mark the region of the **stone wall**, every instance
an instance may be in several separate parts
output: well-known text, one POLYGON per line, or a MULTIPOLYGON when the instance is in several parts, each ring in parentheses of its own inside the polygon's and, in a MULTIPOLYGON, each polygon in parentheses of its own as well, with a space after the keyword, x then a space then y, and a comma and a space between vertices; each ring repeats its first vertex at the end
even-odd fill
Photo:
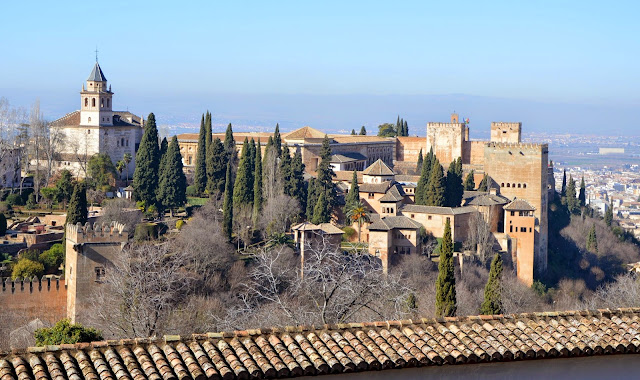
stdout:
POLYGON ((425 137, 397 137, 396 142, 396 151, 395 160, 400 161, 406 161, 414 163, 417 163, 419 154, 422 149, 423 157, 428 153, 427 142, 425 137))
POLYGON ((522 123, 518 122, 491 122, 491 142, 517 143, 521 143, 521 133, 522 123))
POLYGON ((445 164, 449 163, 455 159, 463 156, 463 150, 466 125, 462 123, 439 123, 429 122, 427 126, 427 151, 432 148, 434 153, 440 162, 445 164))

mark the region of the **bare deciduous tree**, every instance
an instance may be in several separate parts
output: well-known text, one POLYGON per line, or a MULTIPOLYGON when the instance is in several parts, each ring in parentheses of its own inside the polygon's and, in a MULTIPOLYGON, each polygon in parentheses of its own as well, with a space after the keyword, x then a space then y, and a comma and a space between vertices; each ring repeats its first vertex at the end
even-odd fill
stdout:
POLYGON ((142 214, 133 201, 123 198, 114 198, 114 199, 107 201, 102 208, 102 213, 97 223, 104 223, 109 224, 114 221, 125 225, 129 231, 134 231, 137 224, 141 222, 142 218, 142 214))
POLYGON ((490 221, 492 212, 490 210, 486 218, 479 212, 473 213, 469 221, 469 238, 466 244, 468 249, 476 252, 478 258, 482 263, 486 263, 491 256, 494 240, 488 221, 490 221))
POLYGON ((300 212, 300 208, 297 200, 284 194, 279 194, 268 199, 262 210, 259 226, 265 236, 270 236, 274 234, 283 233, 287 232, 292 223, 295 221, 300 212))

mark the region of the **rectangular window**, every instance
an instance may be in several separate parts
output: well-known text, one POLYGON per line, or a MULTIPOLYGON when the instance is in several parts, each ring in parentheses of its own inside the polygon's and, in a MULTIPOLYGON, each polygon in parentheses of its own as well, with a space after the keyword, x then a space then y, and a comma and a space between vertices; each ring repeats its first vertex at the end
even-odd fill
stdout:
POLYGON ((511 211, 510 214, 511 216, 515 216, 515 212, 513 211, 511 211))
POLYGON ((98 282, 102 282, 102 279, 103 281, 105 275, 105 271, 104 267, 95 267, 96 280, 94 281, 98 282))
POLYGON ((508 232, 513 232, 513 226, 512 225, 508 226, 510 227, 510 231, 508 232))
POLYGON ((428 220, 432 220, 432 216, 430 215, 428 215, 428 220))
POLYGON ((373 199, 374 197, 374 193, 368 193, 368 199, 373 199))

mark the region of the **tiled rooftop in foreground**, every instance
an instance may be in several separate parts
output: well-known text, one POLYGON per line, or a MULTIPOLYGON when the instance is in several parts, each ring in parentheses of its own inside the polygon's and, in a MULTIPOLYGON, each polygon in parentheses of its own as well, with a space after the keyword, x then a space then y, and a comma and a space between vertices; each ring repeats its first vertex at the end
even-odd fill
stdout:
POLYGON ((160 339, 134 339, 31 348, 0 353, 0 379, 109 379, 203 379, 207 378, 240 379, 267 377, 284 378, 305 375, 314 375, 450 364, 513 361, 546 358, 572 357, 635 353, 640 352, 640 308, 625 309, 517 314, 513 315, 482 316, 293 327, 201 334, 189 336, 166 336, 160 339))

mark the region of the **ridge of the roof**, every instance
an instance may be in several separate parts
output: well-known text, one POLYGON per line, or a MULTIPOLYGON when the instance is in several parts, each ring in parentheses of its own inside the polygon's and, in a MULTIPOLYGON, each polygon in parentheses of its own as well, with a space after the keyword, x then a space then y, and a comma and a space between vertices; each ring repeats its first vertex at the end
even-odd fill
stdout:
POLYGON ((432 318, 309 326, 293 326, 200 334, 188 336, 166 335, 161 338, 139 338, 25 348, 0 353, 0 378, 49 378, 54 373, 66 378, 99 378, 101 373, 119 373, 118 377, 147 378, 215 378, 234 379, 254 377, 288 377, 447 364, 464 364, 562 357, 578 357, 620 353, 640 353, 640 308, 621 308, 498 315, 432 318))
POLYGON ((395 174, 380 158, 372 164, 363 171, 363 174, 373 176, 377 175, 382 176, 390 176, 395 174))
POLYGON ((514 198, 514 200, 507 204, 503 207, 504 210, 525 211, 534 211, 536 210, 534 206, 533 206, 528 202, 524 199, 518 198, 514 198))
POLYGON ((318 130, 308 126, 305 126, 298 129, 282 135, 285 140, 298 139, 307 139, 312 138, 323 139, 325 136, 327 134, 318 130))
POLYGON ((88 81, 107 81, 107 80, 102 71, 98 63, 99 62, 96 62, 87 80, 88 81))

